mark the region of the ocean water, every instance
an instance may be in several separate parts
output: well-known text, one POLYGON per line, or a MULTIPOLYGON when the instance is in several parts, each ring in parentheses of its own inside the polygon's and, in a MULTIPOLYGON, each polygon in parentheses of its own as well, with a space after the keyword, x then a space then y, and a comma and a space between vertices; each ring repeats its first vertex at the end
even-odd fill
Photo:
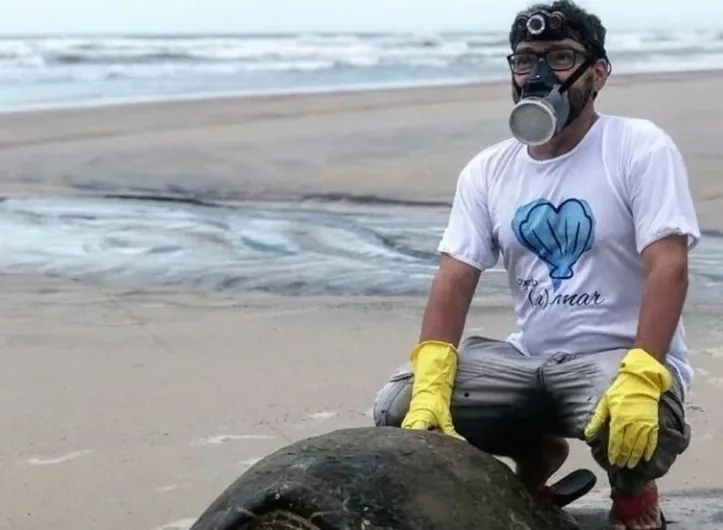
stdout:
MULTIPOLYGON (((505 56, 509 51, 505 33, 479 32, 475 33, 407 34, 394 33, 191 36, 95 36, 0 38, 0 111, 32 107, 97 105, 123 101, 150 100, 231 94, 283 93, 399 86, 411 86, 492 81, 507 78, 505 56)), ((607 47, 616 73, 644 72, 723 68, 723 30, 610 32, 607 47)))

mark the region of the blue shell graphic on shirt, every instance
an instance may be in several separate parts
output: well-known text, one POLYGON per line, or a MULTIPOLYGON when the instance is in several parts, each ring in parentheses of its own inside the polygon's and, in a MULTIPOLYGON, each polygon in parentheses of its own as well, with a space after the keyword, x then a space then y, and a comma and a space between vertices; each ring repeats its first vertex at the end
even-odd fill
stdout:
POLYGON ((574 267, 582 255, 593 248, 595 237, 595 220, 591 209, 585 200, 572 198, 566 200, 557 206, 544 199, 539 199, 518 208, 512 221, 512 228, 519 242, 547 264, 554 289, 558 289, 562 281, 574 277, 574 267))

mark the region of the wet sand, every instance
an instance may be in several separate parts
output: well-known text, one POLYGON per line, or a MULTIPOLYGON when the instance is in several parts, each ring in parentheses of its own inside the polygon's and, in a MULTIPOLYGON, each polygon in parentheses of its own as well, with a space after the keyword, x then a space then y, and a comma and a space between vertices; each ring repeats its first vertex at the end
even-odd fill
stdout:
MULTIPOLYGON (((448 204, 460 169, 480 148, 507 137, 506 119, 511 105, 508 85, 492 85, 259 98, 228 98, 203 101, 157 103, 90 109, 0 114, 0 163, 3 194, 96 192, 177 195, 220 200, 298 200, 306 198, 341 198, 448 204)), ((598 101, 601 111, 651 118, 668 130, 684 151, 693 176, 693 186, 703 224, 712 228, 723 220, 720 139, 723 132, 723 106, 712 96, 723 84, 723 71, 612 77, 598 101)))
MULTIPOLYGON (((424 296, 292 296, 244 291, 211 292, 187 287, 151 287, 138 283, 6 274, 0 276, 0 352, 4 369, 0 374, 0 422, 5 437, 0 449, 0 527, 13 528, 183 530, 234 479, 255 460, 291 441, 340 427, 369 424, 373 396, 393 368, 405 361, 418 333, 424 296)), ((436 216, 450 200, 458 170, 479 148, 506 135, 505 116, 509 108, 508 89, 495 85, 244 100, 231 99, 80 110, 48 111, 0 115, 0 176, 5 195, 141 194, 216 200, 293 201, 343 197, 399 211, 403 203, 416 203, 416 214, 432 207, 436 216)), ((722 183, 723 106, 708 96, 723 86, 723 73, 615 78, 601 97, 601 110, 649 117, 663 125, 680 144, 688 162, 702 226, 711 231, 723 230, 722 183)), ((691 300, 686 309, 686 322, 698 378, 687 409, 694 432, 692 446, 662 483, 663 492, 684 491, 691 499, 664 498, 669 517, 686 522, 676 528, 714 528, 714 511, 704 493, 723 487, 723 464, 714 451, 723 423, 716 412, 723 383, 721 304, 708 300, 691 300)), ((503 337, 514 325, 506 296, 479 297, 466 331, 503 337)), ((594 464, 579 443, 565 469, 594 464)), ((600 474, 599 490, 588 498, 596 511, 605 506, 605 478, 600 474)), ((353 206, 321 202, 337 211, 353 206)))

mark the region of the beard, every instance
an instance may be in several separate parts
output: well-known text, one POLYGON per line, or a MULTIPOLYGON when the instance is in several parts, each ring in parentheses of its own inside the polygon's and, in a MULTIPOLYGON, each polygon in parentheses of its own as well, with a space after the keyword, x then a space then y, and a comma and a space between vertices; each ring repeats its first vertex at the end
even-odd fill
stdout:
POLYGON ((570 113, 567 122, 568 125, 575 121, 580 115, 584 109, 593 99, 594 85, 593 72, 588 72, 582 79, 578 86, 571 87, 568 91, 568 95, 570 106, 570 113))

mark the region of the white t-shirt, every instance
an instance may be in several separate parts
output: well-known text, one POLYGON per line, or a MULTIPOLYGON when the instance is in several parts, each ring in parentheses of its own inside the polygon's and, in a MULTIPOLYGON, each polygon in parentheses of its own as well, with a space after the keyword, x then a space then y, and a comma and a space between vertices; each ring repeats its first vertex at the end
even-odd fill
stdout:
MULTIPOLYGON (((601 115, 581 142, 572 151, 550 160, 531 159, 525 146, 512 138, 480 151, 461 171, 448 223, 438 250, 481 270, 495 266, 500 256, 508 275, 519 331, 507 338, 525 354, 580 353, 631 347, 635 339, 644 287, 644 272, 640 252, 651 243, 669 234, 687 234, 691 250, 701 237, 689 186, 686 165, 673 140, 649 120, 601 115)), ((681 321, 675 333, 667 359, 679 373, 686 395, 693 378, 681 321)))

